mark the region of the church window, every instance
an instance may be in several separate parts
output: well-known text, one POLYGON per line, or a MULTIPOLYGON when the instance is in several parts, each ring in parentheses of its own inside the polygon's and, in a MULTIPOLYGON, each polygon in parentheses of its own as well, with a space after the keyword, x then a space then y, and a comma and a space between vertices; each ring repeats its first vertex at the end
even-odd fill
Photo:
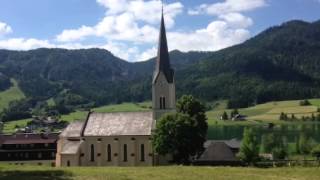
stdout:
POLYGON ((111 154, 112 154, 111 150, 111 146, 112 145, 108 144, 107 149, 107 161, 109 161, 110 163, 111 159, 111 154))
POLYGON ((166 109, 165 97, 160 97, 160 109, 166 109))
POLYGON ((140 147, 140 159, 141 161, 145 161, 145 149, 144 144, 141 144, 140 147))
POLYGON ((94 149, 94 145, 92 143, 91 148, 91 160, 90 158, 91 162, 94 162, 94 153, 95 155, 94 149))
POLYGON ((124 144, 123 147, 123 161, 126 162, 127 162, 127 144, 124 144))

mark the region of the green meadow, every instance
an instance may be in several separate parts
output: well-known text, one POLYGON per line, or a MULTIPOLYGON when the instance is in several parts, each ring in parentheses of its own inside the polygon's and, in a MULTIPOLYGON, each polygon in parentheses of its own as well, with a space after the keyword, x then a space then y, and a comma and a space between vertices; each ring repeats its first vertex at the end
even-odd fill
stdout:
MULTIPOLYGON (((290 118, 293 114, 296 118, 311 117, 313 113, 316 117, 318 109, 320 105, 320 99, 310 99, 311 106, 300 106, 300 100, 283 101, 275 101, 257 105, 252 107, 239 109, 240 114, 248 116, 246 121, 224 121, 220 120, 220 117, 225 110, 229 115, 232 110, 226 108, 226 101, 219 101, 212 103, 213 109, 207 112, 208 122, 209 126, 214 126, 218 125, 227 126, 234 126, 267 125, 268 123, 281 124, 292 124, 292 122, 279 121, 280 113, 282 112, 286 113, 290 118)), ((92 111, 99 112, 128 112, 147 111, 151 111, 151 102, 144 102, 142 103, 129 103, 115 104, 98 107, 92 109, 92 111)), ((88 111, 77 110, 77 111, 71 113, 66 115, 62 115, 61 119, 66 121, 71 122, 75 120, 85 120, 88 111)), ((7 133, 14 132, 16 125, 21 125, 27 121, 25 119, 20 121, 13 121, 5 123, 4 130, 7 133)), ((298 122, 294 122, 299 124, 299 119, 298 122)), ((17 89, 16 87, 12 89, 17 89)))
POLYGON ((101 179, 110 180, 164 180, 162 179, 171 180, 195 180, 193 179, 202 180, 278 180, 318 180, 320 177, 320 168, 306 168, 302 167, 282 168, 271 168, 267 169, 234 167, 206 167, 178 166, 156 167, 80 167, 58 168, 39 166, 30 166, 0 165, 0 180, 24 180, 28 179, 43 180, 48 180, 52 179, 59 180, 103 180, 101 179))
POLYGON ((8 89, 4 91, 0 92, 0 111, 8 106, 11 101, 17 100, 21 99, 25 97, 24 93, 22 92, 18 86, 17 80, 11 79, 11 81, 13 85, 8 89))

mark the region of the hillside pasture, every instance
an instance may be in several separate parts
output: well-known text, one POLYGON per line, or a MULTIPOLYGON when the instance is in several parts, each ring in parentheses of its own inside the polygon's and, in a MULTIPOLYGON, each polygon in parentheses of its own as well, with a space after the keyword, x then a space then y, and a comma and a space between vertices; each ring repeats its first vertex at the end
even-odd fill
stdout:
POLYGON ((311 106, 300 106, 300 100, 281 101, 277 101, 260 104, 252 107, 239 109, 240 114, 247 116, 247 121, 243 122, 239 122, 233 123, 235 122, 221 121, 219 120, 224 111, 230 115, 232 110, 228 109, 214 109, 207 112, 208 119, 210 124, 221 124, 225 125, 232 124, 251 124, 251 123, 255 124, 259 122, 266 122, 281 123, 279 120, 280 115, 282 112, 288 115, 289 119, 293 114, 297 119, 301 119, 303 117, 311 117, 313 113, 315 117, 318 113, 318 108, 320 105, 320 99, 310 99, 311 106))
POLYGON ((4 91, 0 92, 0 111, 1 111, 8 106, 11 101, 18 100, 25 98, 25 96, 24 94, 19 87, 17 81, 15 79, 11 79, 11 83, 13 84, 10 88, 4 91))

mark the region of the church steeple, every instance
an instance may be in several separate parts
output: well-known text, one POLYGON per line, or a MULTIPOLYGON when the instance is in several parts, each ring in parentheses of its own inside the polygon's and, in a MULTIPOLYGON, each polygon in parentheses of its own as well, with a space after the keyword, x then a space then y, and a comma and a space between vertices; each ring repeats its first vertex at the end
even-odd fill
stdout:
POLYGON ((174 72, 172 68, 171 68, 167 42, 163 9, 162 12, 160 30, 159 37, 158 52, 156 61, 156 65, 153 78, 152 85, 152 96, 153 118, 157 120, 164 114, 172 112, 175 112, 176 103, 175 102, 175 89, 174 72))
POLYGON ((156 69, 155 69, 153 82, 154 84, 160 72, 163 72, 168 82, 171 83, 173 82, 173 75, 174 77, 173 71, 171 68, 167 42, 166 32, 164 18, 163 9, 162 7, 161 23, 160 27, 159 40, 157 57, 156 62, 156 69))

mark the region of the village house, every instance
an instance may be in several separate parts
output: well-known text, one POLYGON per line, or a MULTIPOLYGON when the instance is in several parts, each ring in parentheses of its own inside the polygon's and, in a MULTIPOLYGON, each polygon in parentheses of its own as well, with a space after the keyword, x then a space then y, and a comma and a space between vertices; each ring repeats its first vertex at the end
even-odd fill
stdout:
POLYGON ((47 134, 43 133, 39 134, 27 133, 22 134, 14 134, 8 135, 0 134, 0 161, 7 161, 20 163, 25 162, 32 161, 41 162, 45 161, 53 163, 56 156, 58 135, 57 133, 53 133, 47 134))

